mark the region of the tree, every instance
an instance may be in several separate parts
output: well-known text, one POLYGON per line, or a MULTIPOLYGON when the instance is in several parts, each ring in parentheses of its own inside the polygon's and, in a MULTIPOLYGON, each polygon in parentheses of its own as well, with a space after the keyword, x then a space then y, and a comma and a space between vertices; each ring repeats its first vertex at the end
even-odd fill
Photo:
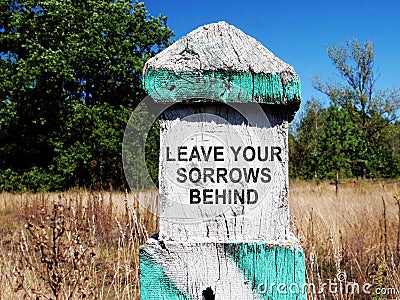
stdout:
POLYGON ((119 172, 109 170, 121 162, 110 162, 121 159, 121 146, 123 130, 130 114, 125 109, 132 110, 145 95, 141 87, 142 69, 146 60, 167 46, 172 33, 166 24, 166 18, 162 16, 156 18, 147 14, 143 3, 125 1, 95 0, 75 1, 43 0, 5 1, 0 2, 0 146, 0 169, 21 175, 34 169, 47 174, 59 175, 59 182, 65 176, 69 178, 74 174, 80 173, 77 183, 92 184, 94 173, 87 171, 95 161, 97 181, 103 182, 106 187, 109 181, 121 185, 119 172), (88 140, 88 132, 92 130, 100 130, 88 140), (103 141, 104 145, 93 143, 94 136, 103 141), (78 141, 86 144, 86 151, 77 146, 78 141), (102 177, 100 170, 116 173, 102 177), (106 130, 115 130, 111 135, 106 130), (74 130, 73 126, 83 126, 74 130), (110 126, 106 129, 103 124, 110 126))
POLYGON ((374 172, 373 167, 375 163, 374 159, 380 159, 379 151, 386 143, 383 132, 399 117, 400 101, 400 92, 396 89, 382 91, 375 88, 377 77, 374 72, 374 45, 368 41, 362 44, 357 40, 348 41, 344 46, 340 45, 328 47, 328 55, 343 81, 339 82, 331 81, 324 84, 320 78, 314 79, 314 85, 316 89, 327 95, 333 105, 337 105, 347 113, 349 121, 361 129, 357 131, 359 143, 359 155, 354 159, 358 169, 354 174, 365 177, 367 175, 372 176, 374 172))
POLYGON ((324 110, 321 104, 317 99, 314 98, 309 100, 304 107, 304 114, 294 130, 292 145, 289 145, 290 165, 290 169, 292 173, 292 176, 304 179, 316 179, 321 178, 321 173, 319 169, 319 162, 320 164, 319 156, 321 151, 319 139, 322 134, 325 125, 324 110))
POLYGON ((308 179, 320 180, 333 178, 338 192, 339 178, 353 176, 352 171, 352 162, 358 151, 357 131, 359 130, 353 123, 348 121, 347 111, 333 104, 325 108, 317 100, 313 99, 312 101, 308 101, 305 108, 305 114, 300 121, 296 128, 295 137, 290 154, 293 171, 292 176, 308 179))
POLYGON ((324 110, 325 125, 321 135, 319 136, 320 150, 318 157, 320 161, 321 171, 324 175, 325 178, 333 178, 336 189, 336 194, 338 194, 339 188, 339 178, 346 177, 352 177, 352 162, 357 155, 359 142, 357 133, 359 129, 353 123, 348 121, 348 114, 346 110, 339 107, 338 105, 333 104, 324 110))

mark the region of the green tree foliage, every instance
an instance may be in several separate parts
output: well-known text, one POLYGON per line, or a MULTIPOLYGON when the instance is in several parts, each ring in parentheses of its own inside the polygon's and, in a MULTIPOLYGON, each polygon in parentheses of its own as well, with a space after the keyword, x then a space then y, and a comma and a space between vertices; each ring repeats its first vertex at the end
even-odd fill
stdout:
POLYGON ((289 162, 290 164, 289 168, 291 177, 310 178, 318 178, 319 170, 319 155, 321 151, 320 147, 319 138, 322 134, 323 128, 325 124, 325 121, 322 115, 323 109, 320 103, 315 98, 306 103, 305 107, 304 114, 301 118, 301 122, 297 126, 294 132, 290 135, 289 154, 290 158, 289 162))
POLYGON ((147 168, 149 172, 151 179, 155 186, 158 186, 159 182, 159 177, 158 179, 159 171, 159 167, 158 162, 159 164, 160 141, 160 128, 159 124, 158 119, 153 124, 149 133, 148 134, 145 145, 146 160, 147 168))
POLYGON ((139 2, 101 0, 71 1, 45 0, 9 1, 0 1, 0 188, 17 189, 22 186, 31 189, 45 188, 50 189, 68 188, 72 186, 107 187, 109 183, 121 187, 124 183, 121 166, 121 145, 124 128, 132 110, 145 95, 141 87, 142 70, 146 60, 167 46, 172 33, 167 26, 165 17, 152 17, 146 12, 144 4, 139 2), (29 182, 26 178, 37 178, 35 185, 29 182))
POLYGON ((324 83, 319 77, 314 80, 315 88, 327 95, 330 101, 327 108, 323 108, 315 101, 308 104, 306 108, 305 114, 298 125, 293 140, 294 149, 291 153, 294 167, 293 175, 302 178, 336 178, 340 175, 346 177, 396 177, 400 175, 400 158, 398 146, 400 142, 398 117, 400 112, 400 94, 397 89, 383 91, 375 89, 374 60, 375 56, 373 43, 369 42, 362 44, 355 39, 343 45, 328 47, 328 54, 342 81, 331 81, 324 83), (305 159, 295 159, 297 155, 305 159))

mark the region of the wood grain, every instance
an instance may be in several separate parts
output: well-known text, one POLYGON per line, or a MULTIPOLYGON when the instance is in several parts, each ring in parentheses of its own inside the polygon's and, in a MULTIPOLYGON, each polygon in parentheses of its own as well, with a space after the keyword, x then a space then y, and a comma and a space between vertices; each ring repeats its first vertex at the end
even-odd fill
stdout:
POLYGON ((211 99, 226 102, 256 102, 260 103, 292 105, 298 109, 300 101, 300 81, 292 66, 284 62, 278 58, 260 43, 237 28, 224 22, 204 25, 178 40, 169 47, 146 62, 144 69, 144 88, 156 101, 171 102, 177 102, 187 100, 207 101, 211 99))

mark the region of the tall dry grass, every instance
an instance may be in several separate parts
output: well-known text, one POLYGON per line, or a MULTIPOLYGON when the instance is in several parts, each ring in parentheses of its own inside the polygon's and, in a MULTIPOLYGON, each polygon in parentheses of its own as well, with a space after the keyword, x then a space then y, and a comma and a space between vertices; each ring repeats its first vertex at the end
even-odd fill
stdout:
MULTIPOLYGON (((153 191, 128 194, 108 192, 83 192, 24 194, 0 193, 0 299, 138 299, 139 290, 138 246, 144 243, 150 235, 158 231, 156 216, 139 207, 138 200, 150 203, 156 199, 157 193, 153 191)), ((290 200, 292 220, 292 230, 300 239, 305 252, 307 271, 307 281, 318 289, 309 289, 308 299, 396 299, 400 294, 376 294, 376 288, 382 288, 400 290, 399 262, 400 258, 400 204, 399 200, 400 183, 395 181, 341 183, 339 195, 335 196, 335 188, 328 183, 292 182, 290 188, 290 200), (360 292, 346 293, 344 286, 348 282, 357 282, 361 287, 365 283, 371 283, 370 294, 360 292), (337 290, 329 291, 326 285, 330 282, 337 285, 337 290), (338 282, 337 273, 348 276, 346 281, 338 282)))
POLYGON ((399 203, 400 181, 350 181, 341 184, 339 193, 336 197, 335 187, 328 183, 292 182, 290 192, 290 203, 293 230, 300 239, 306 255, 307 277, 308 283, 312 283, 315 290, 309 288, 309 299, 400 299, 400 238, 400 225, 399 221, 400 211, 399 203), (359 285, 359 291, 351 289, 354 282, 359 285), (327 290, 331 282, 331 291, 327 290))
POLYGON ((146 241, 152 233, 157 232, 157 217, 140 208, 138 199, 149 198, 153 199, 158 196, 155 192, 140 192, 129 194, 99 192, 95 193, 83 192, 71 192, 59 194, 20 194, 0 193, 0 232, 1 236, 0 249, 0 299, 138 299, 139 289, 138 247, 146 241))

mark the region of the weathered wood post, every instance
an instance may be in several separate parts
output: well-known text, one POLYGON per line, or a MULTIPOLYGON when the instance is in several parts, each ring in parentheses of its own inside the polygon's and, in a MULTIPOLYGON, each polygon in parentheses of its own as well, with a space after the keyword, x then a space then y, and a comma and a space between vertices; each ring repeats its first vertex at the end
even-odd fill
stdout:
POLYGON ((305 268, 304 255, 298 241, 289 231, 288 186, 288 124, 299 107, 300 99, 300 82, 292 67, 276 57, 258 42, 238 29, 223 22, 200 27, 179 40, 147 62, 144 71, 144 87, 155 101, 177 103, 164 111, 160 119, 161 134, 159 183, 160 229, 158 239, 153 238, 140 248, 140 299, 305 299, 305 268))

